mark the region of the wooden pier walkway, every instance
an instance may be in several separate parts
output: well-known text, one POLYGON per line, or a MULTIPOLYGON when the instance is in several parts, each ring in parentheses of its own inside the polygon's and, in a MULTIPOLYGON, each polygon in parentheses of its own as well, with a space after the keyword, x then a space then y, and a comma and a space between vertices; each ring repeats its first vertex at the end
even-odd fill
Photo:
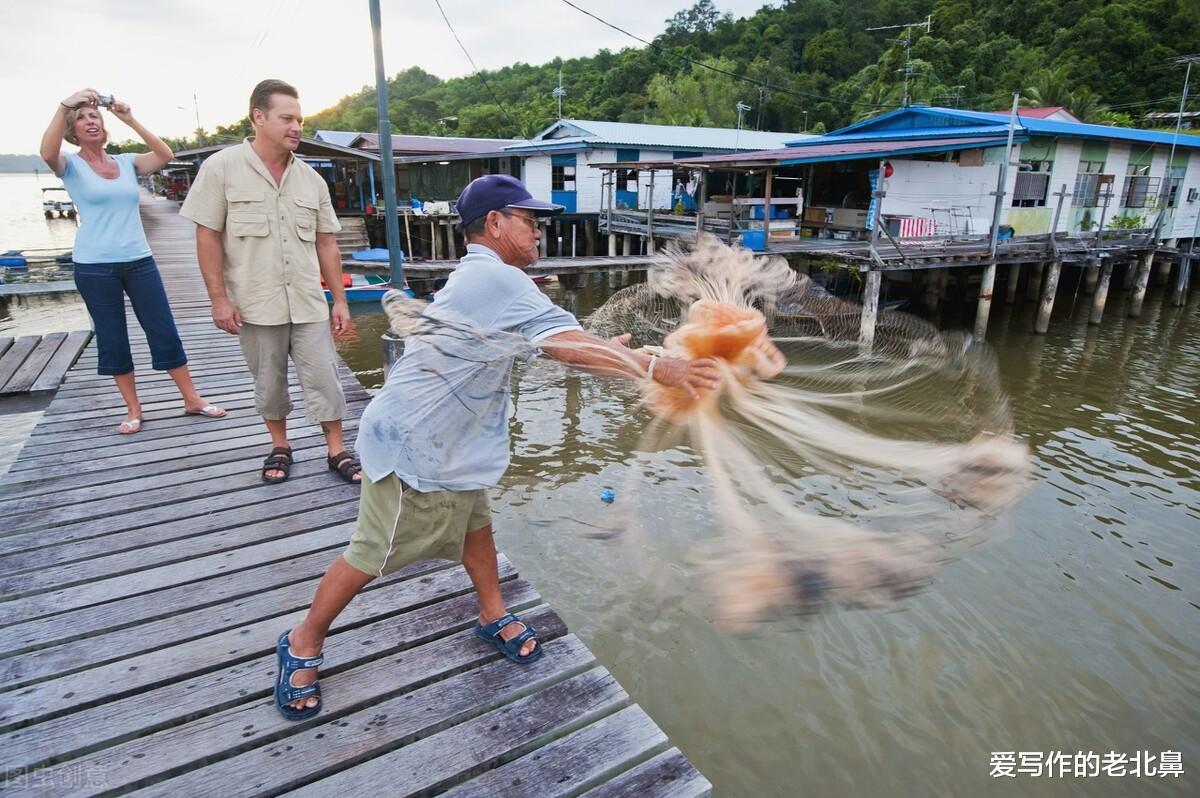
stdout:
MULTIPOLYGON (((145 370, 138 378, 147 418, 142 431, 130 437, 116 435, 122 405, 110 379, 95 376, 95 347, 86 349, 0 486, 0 789, 6 795, 307 795, 602 796, 703 796, 711 787, 503 556, 500 577, 508 604, 539 628, 547 656, 527 667, 510 664, 471 634, 475 600, 463 568, 444 562, 422 562, 371 584, 339 619, 327 642, 322 677, 325 708, 316 718, 294 724, 279 717, 271 697, 276 636, 302 618, 321 573, 344 546, 356 518, 358 489, 340 482, 325 466, 321 431, 294 413, 291 437, 297 461, 288 482, 267 487, 258 476, 269 440, 254 410, 252 388, 235 338, 215 330, 194 258, 192 223, 177 217, 177 203, 146 199, 142 210, 198 383, 207 398, 230 411, 223 421, 186 416, 166 375, 145 370)), ((351 441, 368 395, 343 365, 351 441)), ((144 341, 134 349, 138 364, 149 361, 144 341)))
POLYGON ((50 392, 58 388, 86 345, 91 339, 93 333, 89 330, 50 333, 44 336, 30 335, 16 338, 0 336, 0 396, 50 392))

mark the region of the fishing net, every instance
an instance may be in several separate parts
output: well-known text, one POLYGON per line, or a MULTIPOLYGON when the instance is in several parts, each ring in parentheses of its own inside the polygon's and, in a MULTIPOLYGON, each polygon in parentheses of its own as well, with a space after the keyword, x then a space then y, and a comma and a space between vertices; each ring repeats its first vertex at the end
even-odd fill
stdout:
MULTIPOLYGON (((828 605, 885 606, 924 587, 941 565, 987 539, 998 518, 1020 498, 1027 484, 1031 458, 1016 437, 993 353, 985 343, 963 333, 940 331, 921 319, 900 312, 880 312, 870 348, 860 345, 861 307, 831 295, 779 258, 765 258, 704 236, 688 250, 671 249, 649 273, 647 282, 620 290, 584 321, 586 329, 602 339, 632 333, 631 347, 672 357, 713 359, 720 374, 719 388, 695 394, 644 378, 638 386, 652 418, 639 449, 650 453, 675 444, 681 430, 703 461, 718 533, 697 541, 688 560, 713 588, 717 620, 739 631, 763 619, 813 612, 828 605), (872 499, 834 507, 804 489, 819 482, 872 499)), ((428 341, 444 356, 484 360, 534 354, 535 348, 518 335, 477 330, 452 319, 433 317, 418 304, 395 302, 387 305, 396 332, 428 341)), ((635 513, 625 518, 621 531, 647 544, 635 513)), ((641 491, 635 463, 626 494, 641 491)))

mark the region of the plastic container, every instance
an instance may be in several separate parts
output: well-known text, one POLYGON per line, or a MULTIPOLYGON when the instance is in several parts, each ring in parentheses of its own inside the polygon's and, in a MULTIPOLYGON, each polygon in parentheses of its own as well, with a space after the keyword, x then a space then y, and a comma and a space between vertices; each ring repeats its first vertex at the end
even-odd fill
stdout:
POLYGON ((765 248, 765 233, 761 230, 746 230, 741 233, 742 247, 755 251, 763 251, 765 248))

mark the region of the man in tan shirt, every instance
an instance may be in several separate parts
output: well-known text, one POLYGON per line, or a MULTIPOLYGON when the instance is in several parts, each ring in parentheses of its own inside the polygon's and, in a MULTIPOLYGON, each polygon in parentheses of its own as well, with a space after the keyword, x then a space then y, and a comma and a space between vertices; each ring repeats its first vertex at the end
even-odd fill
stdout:
POLYGON ((310 166, 292 155, 300 143, 302 117, 297 90, 280 80, 262 80, 250 97, 250 118, 256 134, 239 145, 218 152, 205 161, 179 213, 197 223, 197 256, 212 306, 212 317, 217 327, 239 337, 243 353, 254 378, 256 407, 271 434, 273 449, 263 464, 262 479, 271 483, 286 481, 292 462, 286 419, 292 408, 287 385, 287 362, 290 354, 303 391, 307 419, 322 426, 328 447, 327 465, 349 483, 361 480, 361 468, 344 446, 342 426, 345 404, 329 322, 330 314, 320 282, 323 277, 333 296, 332 320, 335 333, 350 329, 350 316, 342 285, 340 255, 334 235, 340 229, 325 182, 310 166))

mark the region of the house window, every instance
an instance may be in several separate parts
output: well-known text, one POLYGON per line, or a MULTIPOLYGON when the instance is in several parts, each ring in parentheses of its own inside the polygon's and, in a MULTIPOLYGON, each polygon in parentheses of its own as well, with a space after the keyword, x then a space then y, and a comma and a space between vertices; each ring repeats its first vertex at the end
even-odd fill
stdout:
POLYGON ((638 192, 638 171, 631 169, 618 169, 616 172, 616 191, 638 192))
POLYGON ((1048 160, 1021 160, 1013 194, 1012 207, 1045 207, 1046 199, 1053 162, 1048 160))
POLYGON ((1151 208, 1157 206, 1157 196, 1160 183, 1160 178, 1149 177, 1150 164, 1129 164, 1122 198, 1122 206, 1129 208, 1151 208))
POLYGON ((1100 203, 1100 188, 1102 184, 1104 161, 1095 161, 1081 160, 1073 192, 1072 205, 1076 207, 1097 207, 1100 203))
POLYGON ((1168 176, 1169 186, 1167 190, 1167 207, 1177 207, 1180 188, 1182 184, 1186 170, 1186 166, 1176 166, 1168 168, 1168 176))
POLYGON ((552 166, 552 190, 557 191, 576 191, 576 166, 572 165, 560 165, 556 164, 552 166))

